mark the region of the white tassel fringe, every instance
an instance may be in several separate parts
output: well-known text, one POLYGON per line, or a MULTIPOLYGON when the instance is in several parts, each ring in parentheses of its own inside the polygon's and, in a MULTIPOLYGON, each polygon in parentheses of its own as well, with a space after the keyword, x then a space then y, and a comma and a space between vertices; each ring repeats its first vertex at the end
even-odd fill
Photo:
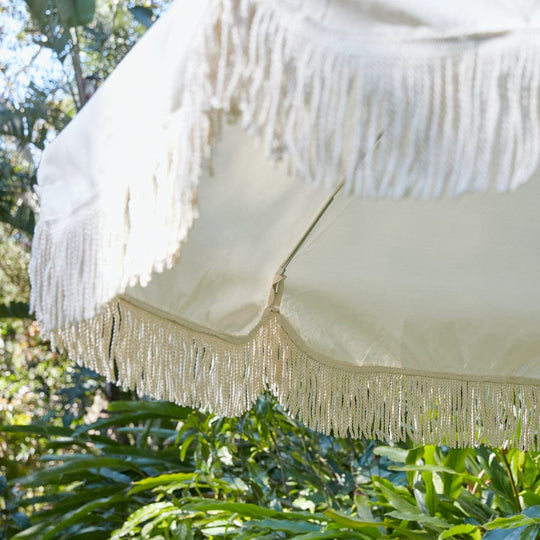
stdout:
POLYGON ((343 437, 365 437, 399 442, 408 438, 423 444, 443 444, 453 447, 476 446, 483 443, 501 447, 511 445, 523 449, 536 448, 536 436, 540 421, 540 387, 525 381, 493 381, 407 372, 394 369, 366 368, 348 369, 332 365, 329 360, 311 355, 280 314, 268 311, 259 325, 244 339, 229 340, 165 319, 120 299, 107 306, 103 313, 92 319, 52 333, 55 346, 68 352, 71 357, 125 388, 136 389, 139 394, 172 401, 182 405, 207 409, 219 414, 234 416, 244 413, 264 391, 270 390, 291 414, 297 416, 310 428, 343 437))
POLYGON ((360 31, 358 36, 338 35, 308 20, 301 10, 292 10, 284 1, 221 0, 215 10, 219 14, 212 32, 206 32, 205 47, 196 46, 195 62, 208 70, 211 107, 228 113, 238 111, 244 128, 263 142, 270 158, 284 158, 295 173, 311 182, 333 188, 344 180, 345 190, 360 196, 400 198, 408 196, 429 199, 491 189, 501 192, 513 190, 530 178, 538 163, 540 147, 538 96, 540 85, 540 35, 532 30, 497 36, 399 42, 363 38, 360 31))
POLYGON ((358 37, 330 35, 279 0, 216 0, 208 14, 209 24, 194 41, 178 96, 177 109, 172 112, 161 135, 163 152, 157 159, 154 177, 146 185, 126 186, 124 193, 102 193, 100 202, 61 224, 39 221, 36 231, 31 268, 32 306, 44 328, 51 329, 94 316, 100 308, 131 284, 148 282, 152 272, 174 265, 196 214, 196 190, 202 168, 208 161, 224 114, 240 116, 243 127, 263 142, 271 159, 285 159, 295 174, 311 182, 333 187, 344 181, 344 190, 362 196, 401 198, 407 196, 430 198, 493 189, 500 191, 513 190, 528 179, 537 166, 540 148, 538 97, 540 82, 540 34, 527 31, 486 39, 478 46, 468 47, 459 40, 402 43, 364 42, 358 37))

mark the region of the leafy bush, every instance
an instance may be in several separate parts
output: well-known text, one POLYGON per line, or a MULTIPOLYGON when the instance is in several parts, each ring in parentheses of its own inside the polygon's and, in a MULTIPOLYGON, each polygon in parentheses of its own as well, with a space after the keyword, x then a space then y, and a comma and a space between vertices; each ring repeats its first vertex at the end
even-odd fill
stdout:
MULTIPOLYGON (((40 337, 35 322, 14 319, 0 321, 0 424, 15 426, 25 426, 32 423, 38 430, 47 426, 68 426, 75 422, 82 422, 89 409, 100 386, 100 382, 94 377, 88 377, 92 372, 68 361, 64 356, 52 351, 40 337)), ((43 436, 37 437, 32 433, 12 432, 0 439, 0 471, 13 477, 29 472, 36 464, 36 460, 40 453, 47 451, 47 441, 43 441, 43 436)))
POLYGON ((175 539, 218 538, 296 538, 307 539, 340 538, 460 538, 464 539, 535 538, 540 530, 540 484, 539 455, 516 450, 439 448, 434 446, 390 445, 340 439, 316 434, 289 417, 270 395, 262 397, 247 414, 237 419, 222 418, 158 401, 127 401, 110 403, 108 415, 89 424, 69 426, 4 426, 4 432, 48 437, 42 456, 43 467, 27 475, 0 481, 9 515, 3 532, 15 539, 30 538, 50 539, 133 538, 175 539))

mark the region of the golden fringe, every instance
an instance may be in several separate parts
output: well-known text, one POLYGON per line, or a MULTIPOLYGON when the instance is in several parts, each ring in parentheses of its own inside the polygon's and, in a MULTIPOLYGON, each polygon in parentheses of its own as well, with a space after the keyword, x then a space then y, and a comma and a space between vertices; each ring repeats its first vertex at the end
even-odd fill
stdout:
POLYGON ((333 365, 330 360, 310 353, 279 313, 267 311, 260 324, 244 339, 227 339, 175 321, 168 320, 135 306, 122 298, 108 304, 103 313, 91 319, 51 333, 55 346, 67 350, 71 357, 125 388, 135 389, 139 394, 172 401, 182 405, 206 409, 222 415, 235 416, 244 413, 264 391, 270 390, 287 410, 314 430, 342 437, 368 437, 397 442, 409 438, 421 444, 443 444, 453 447, 475 446, 485 443, 496 446, 515 446, 522 449, 535 449, 539 419, 540 387, 529 382, 509 382, 472 379, 459 375, 455 378, 372 367, 349 369, 333 365))

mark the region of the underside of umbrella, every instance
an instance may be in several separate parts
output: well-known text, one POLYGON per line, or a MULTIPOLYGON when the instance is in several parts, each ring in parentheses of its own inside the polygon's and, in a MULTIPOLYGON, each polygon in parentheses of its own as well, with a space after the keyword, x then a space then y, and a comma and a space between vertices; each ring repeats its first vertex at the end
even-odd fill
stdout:
POLYGON ((540 9, 486 2, 464 3, 463 13, 418 2, 371 2, 208 0, 175 3, 45 153, 38 176, 42 210, 35 236, 31 269, 33 306, 42 325, 58 347, 115 382, 144 394, 235 416, 245 411, 264 390, 271 390, 286 408, 316 430, 343 436, 365 436, 462 446, 482 443, 533 448, 540 421, 540 265, 538 203, 540 199, 539 152, 540 9))

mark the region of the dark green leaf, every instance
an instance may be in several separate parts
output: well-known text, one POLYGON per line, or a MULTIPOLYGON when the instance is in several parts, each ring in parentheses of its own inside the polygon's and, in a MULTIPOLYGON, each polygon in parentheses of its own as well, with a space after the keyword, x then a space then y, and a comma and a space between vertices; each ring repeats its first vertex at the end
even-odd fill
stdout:
POLYGON ((315 519, 324 519, 324 514, 311 514, 307 512, 282 512, 248 503, 217 501, 194 499, 189 499, 191 501, 181 507, 185 511, 199 511, 203 512, 214 511, 220 511, 230 513, 236 513, 242 516, 258 519, 268 518, 295 519, 305 520, 309 521, 315 519))
POLYGON ((136 6, 129 8, 129 10, 135 19, 146 27, 149 28, 153 23, 155 19, 153 11, 149 8, 141 6, 136 6))
POLYGON ((244 526, 245 529, 249 529, 265 531, 281 531, 296 535, 311 532, 319 532, 322 526, 320 525, 305 521, 298 521, 273 519, 269 518, 258 521, 256 520, 249 522, 244 526))
POLYGON ((95 13, 95 0, 54 0, 57 8, 60 19, 65 26, 70 27, 82 26, 91 22, 95 13))
POLYGON ((328 510, 324 512, 325 516, 340 525, 346 526, 353 529, 362 529, 368 527, 377 527, 383 525, 383 523, 374 520, 370 521, 359 520, 351 516, 345 515, 340 513, 333 510, 328 510))
POLYGON ((41 537, 41 540, 50 540, 54 538, 57 533, 65 529, 69 526, 77 522, 82 517, 97 509, 101 509, 115 504, 126 499, 124 494, 118 494, 110 497, 96 500, 88 503, 76 510, 69 512, 41 537))
POLYGON ((40 486, 48 484, 61 484, 65 481, 63 476, 78 474, 83 472, 92 474, 92 470, 101 468, 114 467, 122 469, 128 469, 139 470, 136 466, 128 461, 114 458, 94 457, 90 457, 86 459, 80 459, 60 465, 37 471, 25 477, 17 479, 16 482, 23 486, 40 486))
MULTIPOLYGON (((30 315, 29 308, 29 304, 22 302, 13 302, 6 304, 0 304, 0 318, 34 318, 30 315)), ((19 229, 25 230, 22 225, 19 229)))
POLYGON ((114 412, 127 411, 156 414, 162 417, 168 417, 177 420, 182 420, 186 418, 192 413, 192 409, 180 406, 170 402, 160 401, 115 401, 110 403, 109 410, 114 412))
POLYGON ((25 529, 31 526, 31 523, 29 518, 25 513, 19 512, 15 512, 11 514, 11 517, 18 527, 22 529, 25 529))
POLYGON ((159 476, 146 478, 135 483, 134 487, 130 490, 130 494, 132 494, 158 487, 165 487, 171 484, 189 484, 195 481, 195 473, 174 473, 172 474, 164 474, 159 476))
POLYGON ((0 476, 0 496, 5 497, 5 496, 7 493, 8 489, 8 485, 7 480, 5 476, 0 476))

